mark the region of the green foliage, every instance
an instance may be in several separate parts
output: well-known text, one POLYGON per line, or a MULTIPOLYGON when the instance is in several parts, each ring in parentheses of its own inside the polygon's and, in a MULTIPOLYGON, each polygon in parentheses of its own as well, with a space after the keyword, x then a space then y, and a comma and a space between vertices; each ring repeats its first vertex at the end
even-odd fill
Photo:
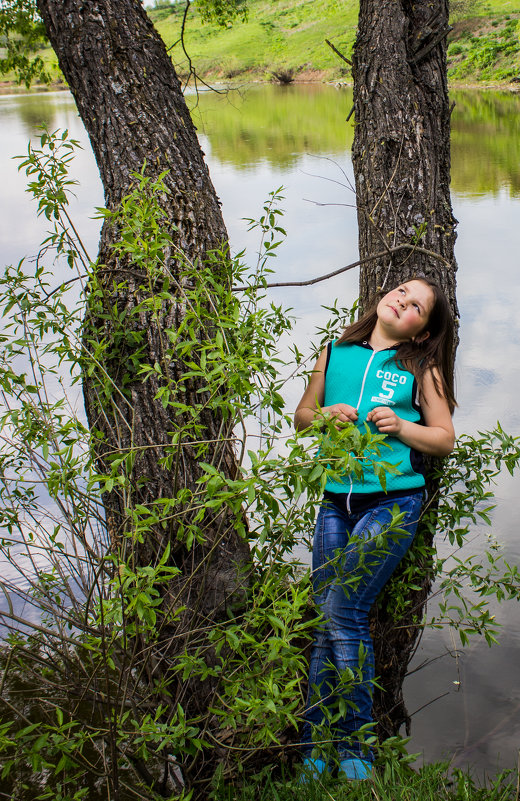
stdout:
POLYGON ((0 58, 0 74, 5 75, 13 71, 16 75, 19 83, 24 82, 27 88, 36 80, 46 83, 50 80, 44 64, 40 55, 34 55, 46 41, 46 34, 44 26, 39 17, 35 0, 2 0, 0 7, 0 45, 4 51, 0 58))
MULTIPOLYGON (((86 339, 81 330, 86 298, 72 282, 52 288, 53 257, 77 270, 92 314, 103 292, 96 265, 91 265, 67 215, 67 197, 73 186, 66 169, 74 146, 63 134, 44 134, 22 161, 39 211, 51 224, 44 252, 31 275, 24 262, 7 268, 0 284, 4 324, 0 368, 3 397, 0 497, 3 555, 30 585, 21 594, 41 612, 38 622, 20 618, 12 606, 3 614, 4 621, 37 632, 34 636, 19 633, 2 655, 6 684, 2 720, 6 727, 0 750, 6 787, 27 786, 34 800, 52 792, 65 800, 74 798, 83 776, 97 776, 88 798, 104 797, 122 782, 129 797, 159 798, 154 784, 166 773, 173 798, 183 797, 174 770, 190 770, 200 754, 218 744, 228 756, 221 761, 222 776, 233 776, 254 760, 258 748, 280 746, 283 733, 299 724, 305 663, 303 647, 315 622, 310 611, 308 572, 291 560, 291 548, 312 530, 316 500, 327 473, 359 468, 348 451, 383 448, 382 438, 347 429, 336 436, 329 422, 318 435, 323 441, 323 454, 316 460, 312 443, 290 432, 281 391, 279 340, 292 326, 287 311, 265 301, 265 288, 271 260, 286 233, 280 225, 279 191, 272 193, 257 224, 261 237, 260 260, 251 274, 239 260, 230 261, 225 253, 213 254, 205 266, 181 262, 175 275, 170 271, 171 233, 165 228, 160 199, 165 192, 162 176, 151 182, 144 169, 134 176, 135 188, 116 210, 102 215, 120 234, 115 249, 120 261, 141 272, 146 290, 135 314, 158 314, 161 303, 182 300, 184 312, 177 326, 165 328, 162 362, 150 365, 141 359, 140 330, 115 306, 109 311, 116 336, 86 339), (166 469, 174 469, 188 437, 197 448, 201 474, 195 491, 180 487, 176 495, 136 504, 133 491, 139 448, 113 453, 103 474, 93 459, 96 430, 89 432, 69 401, 66 385, 82 373, 106 375, 99 392, 130 394, 135 383, 157 380, 157 401, 176 412, 178 422, 160 456, 166 469), (236 527, 251 542, 251 567, 246 591, 231 617, 217 622, 210 631, 188 630, 184 605, 164 602, 181 573, 170 556, 180 541, 188 553, 204 540, 204 515, 230 509, 236 527), (202 416, 216 410, 237 429, 238 473, 231 479, 210 457, 211 444, 202 438, 202 416), (125 493, 127 521, 125 541, 111 547, 102 512, 102 495, 116 488, 125 493), (177 537, 154 564, 139 564, 132 547, 178 516, 177 537), (214 681, 217 690, 207 710, 194 717, 185 714, 182 686, 214 681), (120 388, 99 368, 124 354, 126 376, 120 388), (174 657, 161 672, 152 667, 165 642, 179 638, 174 657), (186 402, 181 387, 195 378, 208 389, 186 402), (18 704, 37 692, 41 698, 38 708, 18 704), (180 358, 183 370, 173 378, 167 364, 180 358), (241 296, 231 290, 237 282, 247 285, 241 296), (56 729, 57 710, 68 727, 56 729), (36 770, 44 772, 45 785, 40 785, 36 770)), ((2 583, 8 596, 13 588, 8 580, 2 583)))
POLYGON ((196 0, 196 6, 200 14, 201 18, 204 22, 210 22, 223 27, 229 27, 237 17, 243 21, 247 18, 247 9, 248 5, 247 0, 196 0))
POLYGON ((493 496, 492 489, 495 480, 504 468, 512 475, 520 464, 520 437, 513 437, 505 433, 498 422, 496 428, 489 432, 480 432, 477 436, 463 435, 459 437, 455 450, 443 464, 437 476, 441 483, 438 497, 424 516, 425 529, 437 538, 433 546, 428 546, 420 535, 415 539, 414 546, 404 558, 398 576, 389 584, 384 596, 385 602, 397 618, 405 613, 412 602, 408 596, 408 587, 419 589, 417 582, 421 571, 430 569, 432 577, 438 577, 433 597, 439 597, 437 612, 424 624, 436 628, 448 625, 457 631, 462 645, 467 645, 471 636, 482 635, 490 646, 497 641, 499 624, 488 608, 488 599, 492 597, 497 601, 520 599, 520 578, 517 565, 511 564, 506 560, 498 543, 491 537, 484 561, 481 554, 460 553, 476 525, 492 527, 493 496), (439 531, 454 550, 441 557, 437 555, 439 536, 439 531))
MULTIPOLYGON (((294 544, 310 541, 317 503, 328 476, 360 471, 360 461, 369 460, 385 486, 385 437, 349 425, 339 430, 324 417, 316 422, 309 437, 293 432, 282 394, 287 372, 308 370, 308 358, 293 345, 288 362, 281 354, 292 325, 288 311, 268 301, 266 285, 273 260, 286 234, 281 224, 281 189, 271 192, 258 221, 249 220, 260 236, 259 258, 253 269, 224 252, 211 254, 206 264, 192 265, 175 251, 160 202, 165 193, 164 175, 151 180, 144 165, 118 209, 101 212, 106 223, 119 233, 114 247, 120 264, 140 277, 135 312, 102 302, 104 265, 91 265, 67 213, 67 199, 73 185, 67 170, 74 147, 64 133, 45 133, 22 160, 38 210, 51 225, 45 248, 31 272, 25 262, 7 268, 0 282, 0 305, 4 321, 0 345, 0 384, 3 406, 0 422, 0 549, 11 571, 1 582, 8 605, 1 617, 14 632, 1 650, 0 767, 5 788, 17 799, 63 799, 189 799, 192 777, 223 799, 228 783, 260 770, 259 754, 286 754, 301 720, 306 672, 305 649, 318 618, 312 607, 308 569, 293 558, 294 544), (131 399, 134 387, 153 380, 158 404, 172 412, 167 442, 161 443, 161 466, 174 472, 187 444, 195 448, 201 473, 194 488, 179 487, 168 497, 136 501, 136 487, 146 479, 135 470, 143 451, 135 444, 108 454, 103 471, 94 458, 99 431, 88 431, 70 389, 81 375, 96 376, 100 397, 131 399), (194 626, 180 591, 187 581, 195 594, 198 576, 183 573, 180 565, 205 544, 207 515, 222 516, 249 544, 251 556, 240 592, 227 603, 227 613, 205 625, 194 626), (212 445, 204 436, 204 416, 218 412, 232 436, 238 466, 233 476, 212 458, 212 445), (175 324, 164 325, 161 356, 152 364, 144 357, 142 319, 157 321, 164 307, 182 307, 175 324), (118 490, 125 499, 125 537, 111 541, 103 510, 103 494, 118 490), (175 532, 156 560, 146 565, 138 560, 138 547, 158 530, 175 532), (110 323, 97 337, 82 327, 86 307, 110 323), (55 258, 77 271, 77 278, 55 287, 53 278, 55 258), (202 684, 211 688, 207 703, 190 712, 189 696, 202 684), (111 361, 123 363, 122 382, 116 386, 106 367, 111 361), (12 602, 16 591, 37 614, 23 616, 12 602), (194 379, 201 391, 185 396, 194 379), (14 573, 25 581, 15 588, 14 573)), ((490 483, 503 465, 512 472, 519 460, 520 442, 497 427, 495 433, 463 440, 445 470, 439 513, 442 527, 457 547, 477 519, 489 521, 490 483)), ((493 641, 497 629, 483 601, 519 597, 519 573, 492 548, 485 568, 474 560, 436 560, 444 606, 434 626, 454 622, 463 641, 478 633, 493 641)), ((405 759, 403 741, 396 739, 385 743, 379 759, 387 774, 396 758, 405 759)), ((412 557, 394 600, 396 610, 418 575, 412 557)), ((353 311, 333 306, 330 323, 317 335, 326 340, 353 311)), ((384 552, 389 537, 399 536, 401 516, 396 507, 390 527, 376 545, 384 552)), ((346 691, 361 679, 362 653, 358 669, 338 677, 346 691)), ((358 737, 369 743, 374 735, 365 730, 358 737)), ((359 579, 370 567, 360 559, 359 579)), ((114 280, 114 295, 125 285, 114 280)), ((332 710, 330 725, 342 709, 332 710)))
MULTIPOLYGON (((445 467, 442 478, 452 489, 442 497, 439 505, 438 524, 451 545, 461 548, 467 539, 472 526, 483 523, 492 527, 493 494, 490 488, 503 468, 513 475, 520 461, 520 438, 507 435, 498 423, 492 432, 481 432, 475 437, 464 435, 460 437, 456 449, 445 467)), ((432 622, 436 627, 447 623, 457 630, 462 644, 467 644, 469 637, 476 634, 484 636, 489 646, 497 641, 497 624, 487 605, 487 599, 492 596, 498 601, 519 599, 519 577, 518 566, 505 560, 497 541, 491 538, 485 556, 465 553, 460 556, 456 552, 437 560, 435 570, 440 579, 437 592, 441 597, 438 616, 432 622)))
POLYGON ((448 55, 452 57, 459 56, 459 60, 450 65, 448 72, 449 78, 460 79, 475 75, 479 80, 488 79, 503 80, 518 76, 520 66, 518 62, 518 54, 520 50, 520 43, 518 35, 518 20, 509 20, 497 30, 460 40, 449 45, 448 55))
POLYGON ((42 243, 43 248, 53 248, 58 256, 66 258, 69 268, 73 269, 78 262, 84 270, 88 267, 89 257, 68 213, 68 197, 77 182, 69 177, 68 171, 76 150, 81 147, 77 140, 69 138, 66 128, 60 135, 54 134, 42 133, 39 140, 39 148, 29 143, 27 156, 19 157, 19 170, 25 170, 27 178, 36 178, 28 181, 27 190, 37 202, 37 216, 43 215, 52 225, 52 229, 42 243))

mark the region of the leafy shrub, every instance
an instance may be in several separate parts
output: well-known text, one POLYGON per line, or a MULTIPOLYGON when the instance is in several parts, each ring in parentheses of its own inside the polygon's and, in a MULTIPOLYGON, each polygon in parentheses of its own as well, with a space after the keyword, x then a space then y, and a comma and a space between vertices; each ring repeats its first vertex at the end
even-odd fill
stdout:
POLYGON ((448 50, 448 56, 454 56, 459 55, 464 52, 465 49, 463 45, 458 42, 454 42, 449 45, 448 50))

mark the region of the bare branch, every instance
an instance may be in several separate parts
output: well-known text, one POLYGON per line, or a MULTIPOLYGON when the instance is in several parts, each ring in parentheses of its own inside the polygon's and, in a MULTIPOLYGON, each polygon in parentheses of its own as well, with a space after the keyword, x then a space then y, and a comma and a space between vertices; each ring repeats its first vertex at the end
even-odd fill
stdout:
POLYGON ((339 51, 328 39, 325 39, 326 44, 344 61, 350 66, 352 66, 352 62, 339 51))
MULTIPOLYGON (((446 266, 451 267, 448 261, 439 254, 413 244, 405 243, 357 261, 327 274, 306 281, 298 282, 277 282, 262 284, 263 288, 297 287, 308 286, 327 280, 341 274, 354 268, 376 260, 399 252, 403 250, 421 253, 439 261, 446 266)), ((250 286, 233 287, 233 291, 245 291, 252 288, 250 286)))

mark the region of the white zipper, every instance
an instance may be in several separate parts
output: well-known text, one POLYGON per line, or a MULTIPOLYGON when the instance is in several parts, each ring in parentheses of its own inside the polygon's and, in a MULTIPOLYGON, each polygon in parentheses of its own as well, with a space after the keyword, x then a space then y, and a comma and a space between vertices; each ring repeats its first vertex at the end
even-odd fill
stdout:
POLYGON ((355 408, 359 409, 363 394, 367 375, 371 364, 377 352, 378 351, 372 351, 372 353, 366 367, 363 378, 361 388, 360 395, 357 404, 355 408))
MULTIPOLYGON (((362 400, 365 385, 367 376, 372 362, 377 352, 378 351, 373 350, 364 372, 359 398, 357 404, 355 408, 358 410, 362 400)), ((350 500, 353 488, 353 484, 352 477, 350 477, 350 489, 346 501, 347 511, 351 515, 350 500)))

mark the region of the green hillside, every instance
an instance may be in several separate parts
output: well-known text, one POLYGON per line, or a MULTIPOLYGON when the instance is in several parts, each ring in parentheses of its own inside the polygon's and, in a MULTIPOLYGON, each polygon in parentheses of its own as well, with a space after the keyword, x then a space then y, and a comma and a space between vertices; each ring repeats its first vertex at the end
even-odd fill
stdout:
MULTIPOLYGON (((350 68, 324 43, 327 38, 346 56, 350 56, 355 34, 359 0, 249 0, 247 19, 225 27, 202 21, 194 5, 190 10, 186 25, 185 47, 197 73, 203 77, 228 80, 269 79, 273 72, 291 71, 296 79, 350 80, 350 68)), ((451 22, 453 29, 448 38, 449 76, 453 82, 508 82, 520 75, 520 0, 451 0, 451 22)), ((188 75, 188 62, 178 39, 184 5, 164 2, 149 12, 168 46, 172 46, 172 57, 181 75, 188 75)))
MULTIPOLYGON (((182 0, 174 3, 156 0, 155 8, 147 9, 168 47, 181 79, 190 75, 190 62, 199 77, 213 81, 243 83, 253 80, 271 80, 274 73, 284 72, 297 80, 350 81, 350 67, 325 43, 328 38, 345 57, 350 56, 354 40, 359 0, 247 0, 248 9, 246 19, 238 18, 224 26, 202 20, 195 0, 188 10, 183 43, 180 39, 185 6, 182 0)), ((451 0, 451 23, 453 28, 448 38, 449 76, 451 83, 508 83, 520 77, 520 0, 451 0)), ((55 82, 60 79, 56 56, 49 47, 41 51, 55 82)), ((6 79, 14 79, 14 75, 5 75, 6 79)), ((198 0, 203 5, 207 0, 198 0)))
MULTIPOLYGON (((259 78, 269 77, 273 71, 293 70, 295 75, 303 73, 312 74, 317 79, 350 76, 349 67, 324 43, 327 38, 345 55, 349 54, 353 45, 358 9, 358 0, 265 0, 252 0, 248 5, 247 20, 235 20, 231 28, 203 22, 195 9, 188 18, 185 45, 198 74, 226 79, 251 76, 259 78)), ((150 11, 150 15, 168 46, 177 41, 182 4, 178 12, 169 14, 166 8, 150 11)), ((181 74, 187 74, 188 65, 179 42, 172 50, 172 57, 181 74)))

